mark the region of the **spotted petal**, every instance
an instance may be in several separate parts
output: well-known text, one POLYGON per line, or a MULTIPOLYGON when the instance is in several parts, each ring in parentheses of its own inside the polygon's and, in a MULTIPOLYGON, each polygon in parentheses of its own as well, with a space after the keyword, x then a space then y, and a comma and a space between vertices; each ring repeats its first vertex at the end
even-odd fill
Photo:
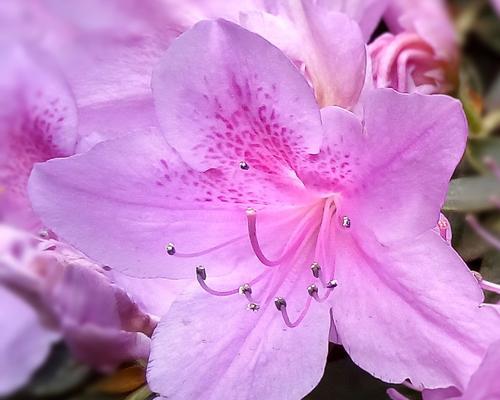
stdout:
MULTIPOLYGON (((255 207, 270 204, 278 206, 277 213, 288 205, 308 203, 311 199, 304 190, 293 185, 285 178, 270 176, 268 180, 237 167, 228 171, 213 169, 203 172, 194 171, 185 164, 158 133, 129 136, 99 144, 87 153, 64 159, 53 160, 35 167, 30 181, 30 193, 34 208, 48 226, 64 239, 100 262, 132 275, 147 277, 163 276, 173 278, 193 276, 197 258, 168 257, 165 247, 169 242, 175 243, 178 253, 195 253, 230 242, 235 246, 224 248, 205 257, 211 265, 220 266, 221 270, 238 265, 240 256, 250 251, 245 210, 249 206, 255 207)), ((272 208, 263 216, 259 227, 266 227, 266 220, 275 227, 284 221, 274 218, 272 208)), ((268 240, 272 247, 282 248, 282 241, 268 240)), ((258 228, 270 239, 276 231, 258 228)), ((288 229, 288 224, 279 229, 288 229)), ((292 218, 300 218, 300 213, 292 218)))
POLYGON ((429 96, 417 94, 401 94, 389 89, 369 90, 364 96, 361 123, 354 114, 337 108, 327 108, 322 110, 325 135, 321 151, 318 155, 311 155, 298 172, 307 187, 325 194, 336 195, 336 202, 339 213, 350 216, 353 228, 362 238, 365 229, 372 231, 380 242, 387 243, 417 235, 436 226, 451 176, 463 153, 467 135, 467 127, 463 111, 459 102, 446 96, 429 96))
POLYGON ((27 181, 34 163, 41 162, 54 157, 60 157, 73 154, 77 142, 76 127, 76 112, 71 94, 59 75, 47 65, 47 61, 41 54, 31 54, 21 47, 14 46, 1 49, 2 55, 0 62, 0 139, 2 144, 0 148, 0 219, 25 228, 34 229, 39 227, 39 221, 32 212, 27 196, 27 181))
POLYGON ((260 37, 224 20, 200 22, 174 42, 161 61, 153 77, 153 88, 160 125, 169 143, 193 169, 204 171, 216 167, 234 168, 242 159, 259 172, 274 175, 294 175, 293 166, 301 153, 318 151, 321 139, 319 111, 311 89, 299 72, 279 50, 260 37))

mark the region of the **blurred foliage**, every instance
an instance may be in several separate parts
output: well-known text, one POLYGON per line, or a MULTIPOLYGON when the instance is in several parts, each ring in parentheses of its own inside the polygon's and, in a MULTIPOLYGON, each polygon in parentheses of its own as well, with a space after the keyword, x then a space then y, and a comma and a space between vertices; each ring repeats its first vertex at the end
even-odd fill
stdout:
MULTIPOLYGON (((454 15, 461 42, 460 83, 455 94, 463 103, 470 126, 469 138, 466 153, 453 178, 443 210, 451 223, 453 231, 453 246, 473 270, 479 271, 485 279, 500 283, 500 252, 480 237, 464 218, 469 213, 474 213, 483 227, 500 238, 500 184, 492 169, 492 165, 500 166, 500 22, 486 0, 452 0, 450 5, 454 15)), ((8 400, 148 400, 154 397, 144 384, 144 368, 138 365, 129 365, 106 377, 75 361, 63 345, 57 345, 49 359, 36 375, 28 386, 8 400)), ((318 386, 306 399, 311 400, 326 400, 387 399, 386 389, 395 385, 388 385, 373 377, 356 366, 340 346, 332 345, 323 379, 318 386)), ((397 389, 413 400, 420 398, 419 393, 396 384, 397 389)), ((496 302, 500 300, 499 295, 486 294, 486 302, 496 302)))
MULTIPOLYGON (((469 138, 465 155, 456 172, 451 184, 443 210, 451 222, 453 231, 453 245, 472 269, 480 272, 484 279, 495 282, 500 282, 500 251, 484 240, 466 220, 466 214, 474 214, 484 229, 495 237, 500 238, 500 84, 500 25, 498 17, 487 0, 455 0, 450 2, 455 18, 461 44, 460 83, 455 94, 463 103, 469 123, 469 138)), ((488 303, 499 301, 499 296, 488 294, 484 297, 488 303)))

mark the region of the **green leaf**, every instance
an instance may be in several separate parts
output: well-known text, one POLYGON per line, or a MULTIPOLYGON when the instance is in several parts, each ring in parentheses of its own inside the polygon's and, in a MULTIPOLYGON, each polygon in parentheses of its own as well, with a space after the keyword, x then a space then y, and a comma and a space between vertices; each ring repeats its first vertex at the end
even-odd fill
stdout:
POLYGON ((500 185, 497 179, 492 176, 482 176, 480 177, 468 177, 458 178, 451 181, 445 203, 443 207, 443 211, 470 212, 475 212, 495 209, 496 207, 492 200, 494 197, 500 198, 500 185))
POLYGON ((493 160, 500 166, 500 138, 496 137, 487 137, 485 138, 470 138, 468 145, 468 150, 473 163, 476 168, 483 172, 489 172, 489 166, 485 165, 485 161, 488 157, 493 160))
POLYGON ((465 226, 462 234, 460 238, 455 245, 455 249, 466 262, 481 258, 488 250, 492 247, 487 243, 472 230, 469 226, 465 226))

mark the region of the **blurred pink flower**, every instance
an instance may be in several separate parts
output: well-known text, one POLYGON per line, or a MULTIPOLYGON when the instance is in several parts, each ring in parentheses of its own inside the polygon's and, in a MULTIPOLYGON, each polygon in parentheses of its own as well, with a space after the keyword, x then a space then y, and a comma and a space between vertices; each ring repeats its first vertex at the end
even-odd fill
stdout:
POLYGON ((388 0, 352 0, 347 2, 342 0, 325 1, 253 0, 229 3, 225 1, 207 1, 191 0, 187 1, 167 0, 166 2, 170 7, 169 15, 172 21, 176 21, 177 29, 181 32, 187 30, 202 19, 224 18, 260 35, 282 50, 296 65, 306 77, 313 88, 318 102, 321 106, 336 105, 348 108, 355 106, 364 82, 359 76, 365 72, 366 59, 364 41, 368 41, 388 4, 388 0))
POLYGON ((320 1, 260 0, 228 1, 178 0, 125 0, 96 0, 65 2, 47 0, 43 2, 6 0, 0 7, 0 21, 7 36, 20 38, 49 52, 65 72, 74 91, 79 112, 81 136, 89 141, 81 144, 87 148, 94 144, 93 138, 118 136, 124 126, 129 132, 150 127, 139 124, 154 119, 150 90, 150 79, 153 66, 173 39, 199 21, 205 19, 225 18, 261 35, 282 50, 300 68, 314 88, 319 104, 352 107, 357 101, 364 81, 357 76, 365 71, 366 53, 364 43, 370 36, 386 8, 388 0, 320 1), (134 116, 139 108, 150 117, 138 120, 134 116))
POLYGON ((377 87, 392 87, 401 92, 442 93, 448 92, 454 87, 456 79, 456 67, 458 59, 458 47, 455 31, 443 0, 392 0, 387 8, 384 18, 391 32, 382 35, 367 47, 372 61, 373 75, 377 87))
POLYGON ((1 325, 9 328, 0 335, 0 356, 2 371, 9 371, 9 375, 2 374, 0 381, 0 393, 4 394, 12 391, 24 384, 45 359, 53 342, 62 335, 77 358, 99 369, 108 370, 115 367, 124 361, 148 357, 150 337, 156 324, 153 318, 144 313, 125 291, 112 284, 102 268, 86 259, 82 254, 53 239, 44 239, 0 224, 0 295, 4 301, 0 310, 1 325))
POLYGON ((31 306, 29 302, 7 288, 0 284, 0 321, 2 321, 2 331, 0 337, 0 380, 0 396, 5 396, 15 391, 27 382, 32 374, 42 363, 48 355, 51 345, 57 340, 59 335, 44 324, 43 317, 31 306))
POLYGON ((499 15, 500 15, 500 0, 491 0, 491 2, 494 8, 499 15))
POLYGON ((14 45, 1 47, 0 72, 0 139, 2 144, 0 148, 0 220, 21 227, 32 230, 40 228, 40 222, 33 213, 27 197, 27 182, 33 163, 45 161, 52 158, 66 156, 74 154, 77 140, 76 129, 76 109, 69 89, 59 75, 41 54, 34 56, 21 47, 14 45))
POLYGON ((407 380, 430 387, 462 386, 481 360, 487 346, 500 332, 485 327, 492 319, 478 307, 484 298, 477 282, 455 251, 434 231, 451 175, 464 150, 467 128, 459 102, 445 96, 406 95, 378 88, 364 93, 360 120, 354 113, 333 106, 319 110, 310 86, 279 50, 261 38, 227 21, 199 23, 172 44, 154 73, 153 90, 162 131, 145 132, 101 143, 85 154, 37 165, 31 177, 30 192, 35 209, 47 224, 65 239, 92 257, 125 273, 145 277, 186 278, 195 273, 198 282, 187 286, 162 319, 154 334, 148 376, 150 387, 164 396, 186 398, 228 398, 236 393, 243 398, 301 398, 315 386, 324 371, 332 314, 336 336, 356 363, 374 375, 391 382, 407 380))

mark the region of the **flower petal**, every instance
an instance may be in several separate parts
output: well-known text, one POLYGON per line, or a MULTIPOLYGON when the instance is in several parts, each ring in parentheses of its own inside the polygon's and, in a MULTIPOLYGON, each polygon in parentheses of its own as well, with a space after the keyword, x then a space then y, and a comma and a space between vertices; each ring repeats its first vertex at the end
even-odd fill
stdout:
POLYGON ((304 69, 304 73, 310 82, 314 89, 317 101, 321 106, 334 105, 350 108, 357 103, 364 81, 366 62, 366 55, 365 44, 358 24, 344 14, 335 11, 336 7, 332 4, 324 4, 301 1, 282 3, 283 10, 277 15, 260 12, 246 13, 242 19, 242 26, 263 36, 279 48, 298 65, 304 69))
MULTIPOLYGON (((251 251, 245 210, 249 206, 278 204, 280 213, 285 205, 310 200, 303 190, 292 187, 274 177, 267 180, 249 170, 226 173, 215 169, 204 172, 197 172, 188 167, 166 143, 163 137, 157 133, 145 133, 108 141, 97 145, 87 153, 65 159, 54 160, 35 166, 30 183, 30 195, 34 208, 48 226, 62 238, 102 264, 133 276, 181 278, 194 275, 194 266, 205 261, 195 258, 169 257, 165 249, 166 244, 173 241, 179 253, 197 253, 225 243, 233 243, 236 247, 224 247, 208 256, 209 265, 221 265, 220 274, 224 268, 240 264, 242 254, 246 261, 251 251)), ((262 215, 263 231, 273 233, 265 226, 283 223, 266 210, 269 216, 262 215)), ((282 244, 273 239, 271 245, 281 248, 282 244)))
POLYGON ((384 12, 390 2, 389 0, 351 0, 347 1, 341 0, 336 0, 331 2, 330 3, 332 8, 346 14, 353 19, 358 22, 363 33, 365 41, 368 42, 372 34, 379 23, 384 12))
POLYGON ((257 35, 227 21, 202 21, 174 41, 160 63, 153 77, 153 88, 160 125, 168 141, 188 164, 196 170, 203 171, 216 167, 236 168, 242 160, 248 162, 251 168, 272 175, 293 175, 293 167, 299 154, 303 152, 318 152, 321 139, 319 111, 312 92, 305 80, 287 58, 276 48, 257 35))
POLYGON ((339 285, 332 297, 334 321, 343 345, 356 363, 377 377, 388 382, 399 383, 409 378, 413 385, 431 388, 454 386, 464 387, 470 375, 478 366, 489 344, 500 335, 498 328, 498 316, 479 306, 484 298, 477 282, 465 264, 447 243, 435 231, 430 231, 417 238, 392 248, 374 244, 373 239, 357 243, 346 230, 337 236, 336 275, 339 285))
POLYGON ((2 58, 0 62, 0 137, 2 144, 0 148, 0 220, 29 229, 39 228, 39 220, 33 215, 27 196, 27 180, 34 163, 57 157, 73 154, 77 142, 76 125, 76 112, 71 94, 59 75, 47 64, 47 60, 40 54, 30 54, 23 48, 15 46, 1 48, 2 58))
POLYGON ((404 238, 415 236, 434 227, 439 219, 439 212, 445 198, 450 178, 464 151, 467 134, 466 120, 460 103, 446 96, 429 96, 417 94, 408 95, 397 93, 390 89, 377 89, 367 93, 364 102, 364 133, 361 143, 349 150, 360 160, 353 172, 358 176, 352 190, 345 194, 345 201, 341 202, 342 212, 350 217, 353 223, 370 227, 380 241, 386 243, 404 238))
POLYGON ((58 335, 44 326, 42 319, 35 309, 21 298, 2 285, 0 285, 0 319, 2 327, 2 333, 0 337, 0 377, 0 395, 4 396, 14 391, 26 383, 37 368, 41 365, 48 355, 52 344, 57 340, 58 335))
POLYGON ((500 382, 498 378, 498 374, 500 369, 500 340, 491 345, 478 369, 472 376, 468 386, 462 396, 463 399, 472 400, 491 399, 500 398, 500 382))
POLYGON ((272 303, 254 313, 244 309, 244 302, 192 292, 185 295, 172 305, 171 309, 160 323, 153 337, 151 355, 148 368, 148 382, 153 390, 168 398, 174 395, 180 398, 197 398, 214 399, 238 397, 248 399, 279 399, 302 398, 314 388, 322 376, 328 350, 329 318, 327 306, 314 304, 305 319, 297 328, 287 328, 272 303))

